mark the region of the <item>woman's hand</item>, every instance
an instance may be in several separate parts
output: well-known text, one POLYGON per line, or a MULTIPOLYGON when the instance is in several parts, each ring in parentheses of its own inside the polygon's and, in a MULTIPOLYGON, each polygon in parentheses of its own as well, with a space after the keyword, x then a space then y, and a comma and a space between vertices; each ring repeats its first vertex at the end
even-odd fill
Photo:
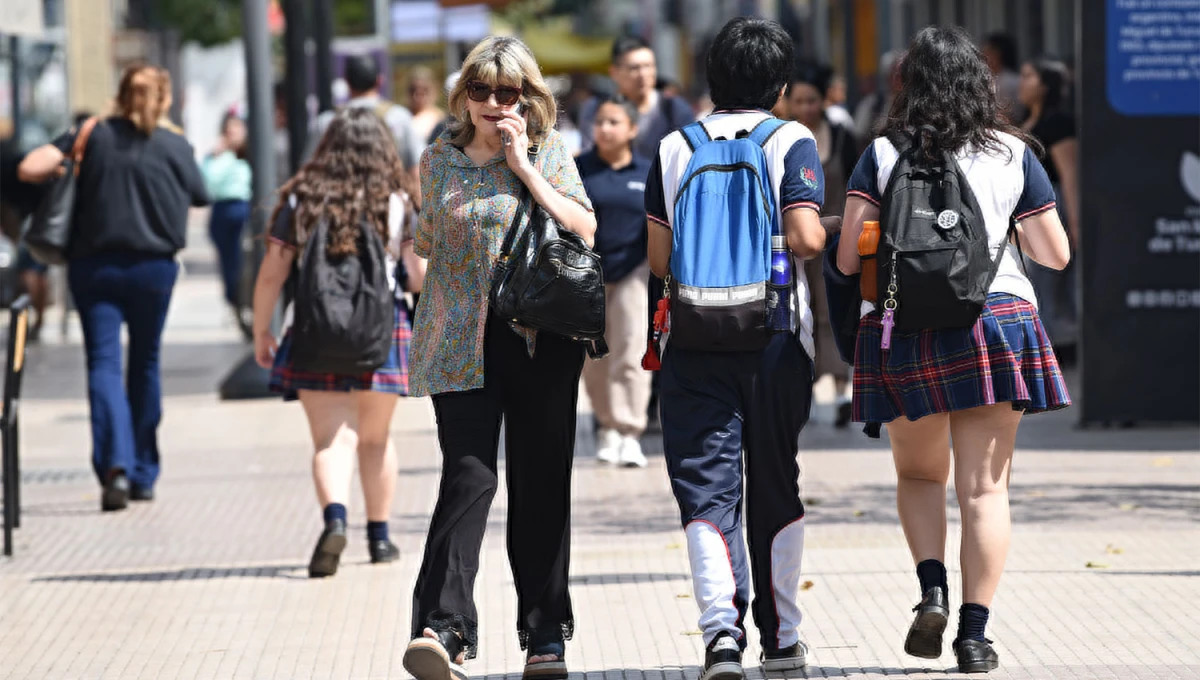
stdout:
POLYGON ((269 370, 273 367, 274 359, 278 346, 276 339, 269 331, 264 331, 256 334, 254 340, 254 348, 256 363, 263 368, 269 370))
POLYGON ((527 122, 523 117, 514 111, 508 111, 503 114, 504 118, 496 124, 501 132, 503 146, 507 163, 512 171, 522 178, 529 172, 534 170, 529 158, 529 139, 527 135, 527 122))

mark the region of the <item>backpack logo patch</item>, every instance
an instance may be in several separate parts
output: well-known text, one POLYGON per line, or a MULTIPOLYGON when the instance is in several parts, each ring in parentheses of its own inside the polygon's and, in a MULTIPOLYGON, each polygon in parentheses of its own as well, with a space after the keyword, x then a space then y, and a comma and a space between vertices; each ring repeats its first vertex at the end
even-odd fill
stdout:
POLYGON ((959 214, 957 212, 950 210, 943 210, 937 217, 937 223, 938 227, 944 230, 948 230, 952 229, 958 225, 960 218, 959 214))

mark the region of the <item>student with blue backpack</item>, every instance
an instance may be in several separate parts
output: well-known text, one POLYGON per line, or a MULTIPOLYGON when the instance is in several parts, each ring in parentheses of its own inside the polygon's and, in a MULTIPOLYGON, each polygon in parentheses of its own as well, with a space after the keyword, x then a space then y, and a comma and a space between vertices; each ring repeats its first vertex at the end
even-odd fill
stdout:
MULTIPOLYGON (((803 268, 794 266, 792 257, 811 258, 821 253, 827 236, 818 215, 824 199, 822 168, 813 134, 799 123, 782 121, 768 114, 787 86, 793 61, 792 39, 776 22, 738 17, 721 29, 706 59, 715 113, 663 138, 647 182, 648 251, 652 271, 667 281, 667 293, 656 316, 656 334, 667 346, 661 357, 661 417, 667 466, 684 525, 706 653, 702 680, 737 680, 743 677, 741 658, 747 642, 744 624, 752 580, 757 594, 752 607, 762 637, 764 669, 771 672, 804 667, 806 648, 798 633, 801 616, 797 601, 804 532, 804 508, 799 496, 798 437, 809 416, 812 390, 813 320, 803 268), (743 544, 741 521, 742 500, 746 500, 750 551, 743 544)), ((656 369, 658 346, 651 344, 644 365, 656 369)))

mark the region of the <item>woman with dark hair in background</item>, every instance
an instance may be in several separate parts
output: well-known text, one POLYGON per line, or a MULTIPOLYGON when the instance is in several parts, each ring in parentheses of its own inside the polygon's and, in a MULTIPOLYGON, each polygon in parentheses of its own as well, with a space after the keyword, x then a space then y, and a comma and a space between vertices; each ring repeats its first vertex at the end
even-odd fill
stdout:
MULTIPOLYGON (((170 77, 164 70, 137 64, 126 69, 120 81, 114 114, 96 123, 88 138, 79 170, 72 232, 67 254, 69 286, 79 312, 86 349, 94 470, 103 487, 102 510, 122 510, 129 500, 152 501, 159 472, 158 426, 162 417, 160 361, 161 338, 178 269, 174 255, 185 246, 188 208, 209 203, 203 179, 187 140, 161 124, 171 104, 170 77), (122 380, 121 335, 123 325, 128 330, 127 380, 122 380)), ((74 128, 51 143, 31 152, 18 168, 23 181, 43 182, 56 175, 74 145, 79 128, 74 128)))
POLYGON ((411 286, 424 269, 412 253, 410 224, 416 188, 410 174, 404 171, 388 128, 371 108, 350 106, 333 116, 311 159, 279 190, 282 198, 271 219, 270 242, 255 286, 253 331, 256 359, 260 366, 272 369, 270 388, 288 400, 299 398, 309 424, 314 447, 312 473, 325 524, 308 567, 312 579, 335 575, 346 543, 347 510, 356 458, 366 506, 368 550, 372 563, 389 563, 399 558, 398 548, 390 541, 387 523, 395 491, 398 463, 389 428, 398 396, 408 394, 407 362, 411 325, 402 290, 393 276, 398 262, 404 259, 411 286), (395 321, 390 352, 382 365, 372 372, 352 374, 319 373, 294 365, 296 337, 289 331, 278 345, 270 330, 271 317, 284 284, 305 248, 313 246, 309 238, 320 220, 327 220, 329 258, 356 255, 364 226, 376 230, 384 244, 388 282, 393 292, 395 321))
MULTIPOLYGON (((826 196, 821 214, 825 216, 841 216, 844 212, 847 180, 857 161, 858 143, 852 130, 830 120, 826 112, 826 102, 832 71, 826 67, 810 64, 796 69, 785 95, 788 105, 788 117, 809 128, 814 135, 825 178, 826 196)), ((803 262, 810 287, 810 302, 814 315, 814 337, 816 351, 814 381, 828 374, 834 379, 837 404, 835 424, 839 428, 848 426, 851 416, 851 404, 847 392, 851 369, 838 354, 834 330, 831 324, 822 272, 823 258, 814 258, 803 262)))
MULTIPOLYGON (((1066 104, 1070 87, 1066 65, 1056 60, 1044 58, 1025 63, 1022 67, 1019 94, 1021 102, 1030 112, 1022 128, 1040 143, 1045 151, 1041 161, 1059 199, 1058 211, 1066 224, 1073 248, 1078 248, 1080 243, 1079 217, 1078 148, 1075 119, 1066 104)), ((1058 273, 1029 260, 1029 272, 1039 299, 1041 316, 1057 351, 1067 350, 1068 356, 1077 339, 1077 310, 1072 267, 1058 273)))
POLYGON ((225 300, 236 314, 238 310, 242 256, 242 230, 250 214, 251 182, 251 168, 246 159, 246 124, 231 111, 222 120, 217 147, 203 160, 202 169, 210 196, 213 201, 209 223, 209 233, 218 255, 225 300))
POLYGON ((883 133, 867 148, 852 175, 837 263, 842 273, 855 274, 862 268, 857 245, 865 221, 880 221, 885 190, 901 155, 898 149, 919 138, 917 164, 935 163, 952 154, 975 196, 986 231, 989 259, 998 264, 983 310, 972 327, 892 332, 872 303, 864 304, 855 357, 853 409, 855 422, 886 423, 898 478, 897 503, 901 524, 914 559, 922 596, 905 644, 906 653, 923 658, 938 658, 949 613, 948 580, 944 563, 947 537, 946 494, 953 454, 956 492, 961 510, 962 605, 953 646, 961 672, 982 672, 998 668, 998 658, 984 632, 1007 554, 1011 532, 1008 487, 1017 430, 1023 415, 1063 408, 1070 404, 1065 384, 1038 314, 1033 288, 1018 263, 1019 254, 1009 241, 1013 222, 1024 254, 1048 267, 1061 270, 1069 260, 1068 241, 1056 211, 1053 188, 1027 139, 1002 116, 983 57, 963 30, 930 27, 917 35, 901 70, 902 85, 883 133))

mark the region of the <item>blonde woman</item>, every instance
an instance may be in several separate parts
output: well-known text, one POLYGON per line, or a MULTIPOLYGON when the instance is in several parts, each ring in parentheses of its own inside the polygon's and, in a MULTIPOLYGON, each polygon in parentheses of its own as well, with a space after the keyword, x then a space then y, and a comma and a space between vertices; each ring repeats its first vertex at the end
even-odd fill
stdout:
POLYGON ((531 196, 563 226, 592 243, 597 224, 574 162, 554 125, 557 106, 529 49, 516 38, 498 37, 485 39, 470 54, 448 100, 452 119, 446 131, 423 154, 420 168, 422 207, 414 251, 429 262, 414 332, 410 384, 412 395, 432 395, 443 458, 441 485, 414 594, 413 640, 404 654, 404 667, 419 680, 442 680, 466 676, 461 664, 476 654, 477 618, 473 589, 490 505, 497 488, 497 461, 501 423, 505 423, 508 500, 508 550, 518 596, 518 630, 523 648, 528 650, 525 678, 565 678, 564 640, 570 638, 574 620, 568 590, 570 478, 574 444, 577 392, 584 356, 581 345, 546 332, 535 333, 491 314, 487 294, 502 242, 524 196, 531 196))
MULTIPOLYGON (((188 207, 208 204, 204 181, 190 145, 182 136, 160 123, 171 105, 170 82, 165 70, 138 64, 127 69, 121 77, 114 115, 97 122, 88 137, 78 178, 73 231, 67 254, 69 286, 81 319, 87 359, 94 470, 103 488, 101 504, 103 511, 124 510, 129 500, 152 501, 159 470, 157 430, 161 417, 160 351, 161 337, 178 268, 174 255, 185 246, 188 207), (128 333, 127 380, 122 378, 121 335, 123 325, 128 333)), ((56 175, 78 136, 78 127, 32 152, 22 163, 18 171, 24 181, 43 182, 56 175)))

